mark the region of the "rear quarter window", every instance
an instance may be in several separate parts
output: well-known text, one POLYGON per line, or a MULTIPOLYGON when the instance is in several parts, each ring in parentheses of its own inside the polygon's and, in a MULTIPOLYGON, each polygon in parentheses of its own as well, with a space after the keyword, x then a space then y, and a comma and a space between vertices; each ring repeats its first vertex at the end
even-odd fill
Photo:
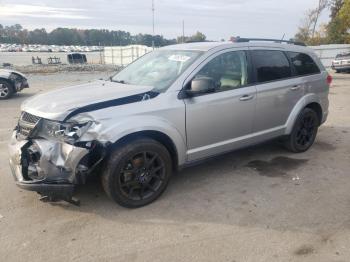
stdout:
POLYGON ((321 73, 319 68, 313 59, 308 55, 303 53, 293 52, 287 52, 295 69, 297 75, 299 76, 315 74, 321 73))
POLYGON ((277 51, 271 50, 254 50, 251 51, 253 63, 255 68, 257 80, 260 83, 286 79, 292 76, 290 64, 285 54, 281 51, 275 50, 277 51))

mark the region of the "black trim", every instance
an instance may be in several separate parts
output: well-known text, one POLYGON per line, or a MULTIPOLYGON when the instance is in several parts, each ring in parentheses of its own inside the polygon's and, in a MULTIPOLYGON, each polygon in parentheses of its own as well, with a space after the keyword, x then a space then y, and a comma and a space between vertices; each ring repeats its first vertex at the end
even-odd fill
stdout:
POLYGON ((248 75, 248 82, 247 86, 255 85, 257 81, 256 78, 255 73, 255 69, 251 52, 251 50, 246 50, 247 63, 248 75))
POLYGON ((290 56, 288 53, 288 51, 283 51, 283 52, 287 59, 289 63, 291 70, 291 78, 299 76, 297 74, 296 68, 295 68, 290 56))
POLYGON ((282 43, 292 44, 302 46, 306 46, 305 43, 301 42, 292 41, 276 39, 272 39, 256 38, 238 38, 234 41, 238 43, 256 41, 273 42, 281 44, 282 43))
POLYGON ((73 195, 74 189, 74 185, 72 184, 55 184, 37 183, 33 183, 17 182, 16 185, 22 189, 26 190, 31 191, 39 192, 40 194, 48 196, 52 196, 62 198, 70 197, 73 195))
POLYGON ((81 107, 74 110, 67 115, 63 121, 66 121, 76 115, 87 112, 95 111, 106 108, 123 105, 142 101, 143 97, 148 94, 148 99, 151 99, 157 97, 160 93, 152 91, 148 91, 148 92, 138 94, 125 97, 96 103, 81 107))

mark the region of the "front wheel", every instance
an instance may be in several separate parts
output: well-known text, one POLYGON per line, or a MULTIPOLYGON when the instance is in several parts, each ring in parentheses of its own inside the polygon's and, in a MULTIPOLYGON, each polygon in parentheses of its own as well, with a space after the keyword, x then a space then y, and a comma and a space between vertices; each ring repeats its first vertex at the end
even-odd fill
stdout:
POLYGON ((7 99, 11 97, 13 95, 14 91, 13 86, 12 88, 11 84, 6 81, 2 80, 0 80, 0 99, 7 99))
POLYGON ((291 133, 288 137, 285 143, 286 148, 293 152, 298 153, 304 152, 308 150, 313 144, 315 140, 317 133, 319 125, 319 119, 317 113, 313 110, 309 108, 305 108, 299 115, 295 123, 291 133))
POLYGON ((134 208, 140 207, 149 204, 157 199, 163 192, 166 188, 172 172, 172 163, 170 155, 167 149, 161 144, 153 139, 145 138, 138 138, 127 144, 117 147, 110 155, 105 164, 105 169, 102 175, 102 184, 105 191, 109 197, 119 204, 125 207, 134 208))

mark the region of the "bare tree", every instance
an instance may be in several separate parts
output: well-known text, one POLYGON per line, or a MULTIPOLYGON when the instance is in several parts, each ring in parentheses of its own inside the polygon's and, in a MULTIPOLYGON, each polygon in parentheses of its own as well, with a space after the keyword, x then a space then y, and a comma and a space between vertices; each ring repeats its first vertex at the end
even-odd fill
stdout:
POLYGON ((323 10, 324 11, 329 5, 329 1, 332 1, 330 0, 319 0, 319 2, 317 8, 308 10, 305 15, 304 19, 302 21, 300 26, 299 26, 297 34, 295 36, 296 40, 302 41, 307 43, 308 42, 315 37, 316 29, 319 18, 323 10))
POLYGON ((313 16, 311 18, 313 23, 312 38, 314 38, 315 33, 317 24, 320 16, 323 10, 327 8, 329 4, 329 0, 319 0, 319 4, 317 9, 312 10, 312 12, 313 16))

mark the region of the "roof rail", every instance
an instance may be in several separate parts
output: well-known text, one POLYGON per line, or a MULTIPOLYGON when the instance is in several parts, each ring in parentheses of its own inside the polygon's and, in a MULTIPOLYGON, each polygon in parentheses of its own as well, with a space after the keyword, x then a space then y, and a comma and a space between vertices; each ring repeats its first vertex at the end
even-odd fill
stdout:
POLYGON ((236 37, 235 42, 243 42, 260 41, 272 42, 279 43, 284 43, 297 45, 302 46, 306 46, 305 43, 301 42, 290 41, 286 40, 273 39, 255 38, 237 38, 236 37))

